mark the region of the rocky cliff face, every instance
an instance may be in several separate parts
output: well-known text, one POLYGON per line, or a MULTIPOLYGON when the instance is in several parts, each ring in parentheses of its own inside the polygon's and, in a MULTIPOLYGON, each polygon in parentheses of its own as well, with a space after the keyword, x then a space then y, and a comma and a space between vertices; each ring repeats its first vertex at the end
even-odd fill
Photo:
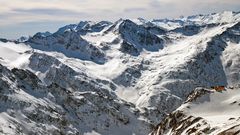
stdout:
MULTIPOLYGON (((1 77, 0 82, 0 87, 1 113, 1 123, 0 121, 1 129, 1 134, 81 134, 85 132, 91 132, 92 129, 102 134, 111 134, 111 131, 121 135, 120 130, 125 130, 126 134, 139 133, 146 133, 148 124, 146 121, 136 119, 140 116, 139 111, 133 104, 126 102, 118 98, 112 93, 108 93, 111 91, 100 87, 101 80, 99 80, 99 84, 95 84, 95 82, 88 82, 87 79, 83 80, 75 79, 75 83, 70 80, 61 80, 63 74, 70 74, 74 78, 74 71, 67 67, 61 67, 59 70, 53 66, 48 72, 46 76, 51 76, 48 81, 51 81, 49 86, 45 86, 37 76, 28 70, 14 69, 10 70, 0 64, 1 77), (58 73, 54 75, 48 75, 53 69, 58 73), (141 129, 141 125, 145 127, 144 129, 141 129), (119 133, 116 132, 116 128, 118 128, 119 133), (131 130, 135 127, 135 131, 131 130), (107 130, 112 128, 114 130, 107 130), (72 83, 77 85, 71 85, 72 83)), ((38 64, 43 64, 42 62, 38 62, 38 64)))
POLYGON ((149 50, 149 49, 152 50, 162 49, 163 47, 164 42, 163 39, 160 38, 148 31, 145 27, 138 25, 133 22, 129 20, 123 20, 119 26, 119 29, 118 29, 121 36, 124 40, 130 44, 135 45, 135 46, 137 49, 141 49, 141 47, 146 49, 149 50))
POLYGON ((46 36, 39 33, 38 33, 31 38, 27 41, 25 42, 34 48, 45 51, 56 51, 62 53, 67 56, 69 57, 78 58, 85 60, 89 60, 93 61, 97 63, 104 63, 105 59, 104 57, 105 55, 98 47, 94 46, 85 40, 81 38, 81 36, 76 32, 70 29, 71 30, 67 30, 62 33, 58 32, 46 36))
POLYGON ((240 119, 238 111, 239 111, 239 96, 234 95, 239 92, 239 88, 226 89, 220 93, 214 90, 204 89, 203 87, 192 92, 188 97, 187 101, 175 111, 169 114, 161 123, 156 126, 154 130, 150 135, 166 135, 164 134, 178 135, 205 134, 218 135, 222 135, 227 134, 236 135, 240 133, 240 119), (220 110, 214 110, 216 109, 222 109, 220 110))

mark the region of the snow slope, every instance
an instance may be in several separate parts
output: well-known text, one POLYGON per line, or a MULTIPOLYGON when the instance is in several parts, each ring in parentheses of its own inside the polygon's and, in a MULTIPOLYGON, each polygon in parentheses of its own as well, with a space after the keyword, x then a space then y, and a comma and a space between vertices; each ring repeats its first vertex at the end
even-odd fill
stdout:
POLYGON ((209 15, 195 15, 186 17, 182 17, 173 19, 157 19, 150 21, 152 23, 161 27, 165 28, 169 30, 172 30, 177 28, 182 27, 186 25, 200 25, 209 24, 224 23, 228 23, 235 22, 239 21, 239 12, 225 11, 224 12, 208 14, 209 15))
MULTIPOLYGON (((51 65, 50 71, 46 73, 46 79, 52 83, 46 86, 35 74, 28 70, 14 69, 10 70, 0 64, 0 92, 1 90, 0 98, 1 102, 0 113, 1 118, 0 125, 1 129, 0 133, 3 134, 85 134, 93 132, 97 134, 114 134, 119 135, 123 133, 128 134, 145 134, 150 130, 149 123, 143 119, 139 119, 139 110, 135 108, 135 106, 127 102, 120 99, 106 87, 102 86, 108 82, 101 82, 102 80, 94 80, 89 78, 83 73, 76 72, 64 64, 57 65, 61 67, 55 67, 55 64, 61 63, 59 61, 55 60, 54 65, 51 65), (58 73, 53 77, 53 70, 58 73), (81 77, 85 75, 85 79, 81 77)), ((39 68, 43 70, 46 65, 42 65, 46 60, 40 58, 39 60, 29 64, 29 65, 37 64, 34 69, 39 68)), ((54 59, 44 54, 34 53, 32 57, 48 57, 48 59, 54 59)))
POLYGON ((30 54, 27 52, 31 52, 32 48, 28 46, 23 44, 17 44, 9 42, 7 43, 0 42, 0 55, 1 53, 0 59, 1 63, 7 65, 5 66, 14 67, 20 67, 24 68, 25 64, 26 66, 28 62, 28 58, 30 57, 30 54))
POLYGON ((179 134, 177 135, 194 134, 209 134, 213 135, 222 134, 240 134, 240 125, 239 127, 240 121, 240 94, 239 96, 240 88, 232 88, 219 92, 214 91, 216 90, 208 89, 198 89, 190 95, 186 103, 180 106, 177 110, 173 112, 160 124, 158 126, 155 130, 151 135, 160 135, 165 134, 172 135, 179 134), (205 91, 205 93, 199 94, 195 94, 201 91, 205 91), (174 122, 172 121, 176 121, 172 125, 168 123, 174 122))

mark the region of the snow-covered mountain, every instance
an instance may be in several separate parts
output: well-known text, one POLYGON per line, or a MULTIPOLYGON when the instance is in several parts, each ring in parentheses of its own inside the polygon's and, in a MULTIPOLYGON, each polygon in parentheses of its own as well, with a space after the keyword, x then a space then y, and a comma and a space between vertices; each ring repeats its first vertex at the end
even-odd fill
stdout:
POLYGON ((226 12, 214 13, 205 15, 199 14, 201 15, 196 15, 185 17, 181 16, 183 17, 172 19, 155 19, 151 21, 150 22, 161 27, 165 28, 170 30, 188 25, 197 25, 199 26, 209 24, 227 23, 231 23, 234 22, 239 21, 239 12, 225 11, 226 12))
POLYGON ((175 135, 198 134, 203 134, 226 135, 238 135, 240 132, 240 113, 239 109, 240 105, 240 94, 239 96, 240 88, 238 87, 235 88, 227 89, 223 91, 219 92, 210 89, 198 88, 190 94, 185 103, 182 105, 175 111, 169 114, 156 128, 150 135, 161 135, 168 134, 175 135))
POLYGON ((161 19, 149 21, 143 19, 125 20, 121 19, 113 23, 105 21, 97 22, 86 21, 65 26, 53 33, 45 32, 40 32, 28 38, 21 38, 15 41, 0 39, 0 111, 0 134, 74 134, 87 135, 91 134, 112 135, 145 135, 150 133, 155 134, 186 134, 205 133, 204 127, 209 126, 207 133, 217 134, 232 126, 237 129, 238 120, 240 109, 235 106, 232 108, 228 103, 237 101, 240 78, 240 13, 228 11, 206 15, 198 15, 176 19, 161 19), (203 111, 211 105, 215 105, 219 100, 223 100, 218 109, 223 108, 230 109, 224 113, 216 110, 203 111), (227 90, 221 93, 214 92, 209 89, 213 86, 222 86, 234 88, 234 90, 227 90), (202 93, 211 98, 200 98, 201 102, 187 98, 189 94, 194 96, 194 93, 202 93), (213 121, 215 113, 217 118, 223 118, 223 121, 213 121), (198 92, 192 91, 197 87, 205 87, 198 92), (195 131, 195 118, 200 125, 195 131), (227 114, 232 109, 235 110, 229 118, 227 114), (187 124, 181 122, 185 119, 187 124), (176 126, 170 124, 176 122, 176 126), (231 118, 231 121, 226 120, 231 118))

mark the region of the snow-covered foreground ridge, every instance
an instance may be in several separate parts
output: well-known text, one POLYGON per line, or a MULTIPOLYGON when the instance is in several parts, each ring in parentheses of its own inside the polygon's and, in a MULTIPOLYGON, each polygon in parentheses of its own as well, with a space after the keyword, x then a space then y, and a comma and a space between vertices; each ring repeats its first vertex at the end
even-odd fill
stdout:
POLYGON ((200 134, 226 135, 236 135, 240 134, 240 110, 239 112, 240 104, 240 88, 234 88, 223 90, 225 91, 218 92, 214 90, 199 88, 192 92, 189 96, 186 102, 182 105, 175 111, 169 114, 156 128, 150 135, 160 135, 169 134, 173 135, 200 134))
MULTIPOLYGON (((15 41, 0 39, 0 134, 74 134, 87 135, 91 134, 112 135, 145 135, 154 131, 153 134, 193 134, 198 133, 217 134, 233 127, 232 133, 238 133, 237 125, 240 111, 238 105, 240 74, 240 13, 234 12, 224 12, 206 15, 199 15, 176 19, 169 19, 148 21, 143 19, 129 20, 119 20, 113 23, 105 21, 99 22, 91 22, 87 21, 65 26, 54 33, 38 33, 28 38, 21 38, 15 41), (213 86, 233 87, 234 91, 228 89, 220 93, 212 93, 204 97, 198 102, 193 101, 186 103, 187 97, 197 87, 211 88, 213 86), (188 124, 171 127, 168 122, 177 122, 185 119, 188 124), (199 119, 196 124, 201 126, 194 130, 195 119, 199 119), (169 115, 177 119, 168 121, 169 115), (226 109, 225 114, 220 108, 226 109), (215 108, 208 107, 213 105, 215 108)), ((198 93, 206 91, 204 89, 198 93)))

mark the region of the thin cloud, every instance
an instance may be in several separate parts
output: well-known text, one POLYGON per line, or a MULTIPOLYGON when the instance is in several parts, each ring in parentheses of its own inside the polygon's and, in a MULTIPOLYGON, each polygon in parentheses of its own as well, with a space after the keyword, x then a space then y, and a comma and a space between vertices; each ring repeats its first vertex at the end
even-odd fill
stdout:
POLYGON ((18 8, 10 10, 13 12, 22 13, 36 14, 45 15, 87 15, 87 13, 74 11, 65 9, 61 9, 47 8, 39 8, 27 9, 18 8))
MULTIPOLYGON (((151 0, 149 3, 150 9, 153 9, 151 10, 157 12, 163 17, 177 17, 181 15, 188 16, 188 15, 201 14, 205 14, 215 12, 220 12, 228 10, 229 11, 239 11, 240 7, 240 1, 238 0, 227 0, 229 1, 223 0, 180 0, 182 1, 176 0, 151 0)), ((156 18, 158 17, 153 17, 156 18)))
POLYGON ((38 32, 42 32, 47 31, 54 32, 59 28, 70 23, 71 22, 55 21, 33 21, 29 22, 26 22, 22 23, 12 24, 7 27, 0 27, 0 37, 3 38, 14 39, 18 38, 22 36, 26 36, 30 35, 31 36, 38 32))
POLYGON ((148 10, 145 8, 128 8, 123 11, 127 13, 130 12, 142 12, 148 10))

